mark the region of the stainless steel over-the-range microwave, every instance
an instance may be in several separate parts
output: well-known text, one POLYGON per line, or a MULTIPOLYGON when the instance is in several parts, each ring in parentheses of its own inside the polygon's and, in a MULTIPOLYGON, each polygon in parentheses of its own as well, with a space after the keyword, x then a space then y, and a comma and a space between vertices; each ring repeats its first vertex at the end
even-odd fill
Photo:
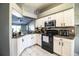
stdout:
POLYGON ((48 26, 52 27, 56 27, 56 20, 52 20, 52 21, 45 22, 45 27, 50 27, 48 26))

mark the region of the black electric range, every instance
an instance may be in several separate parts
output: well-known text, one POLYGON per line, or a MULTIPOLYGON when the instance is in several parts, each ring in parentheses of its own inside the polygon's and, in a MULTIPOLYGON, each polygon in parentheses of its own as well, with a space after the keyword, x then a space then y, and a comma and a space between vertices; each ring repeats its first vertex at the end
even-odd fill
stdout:
POLYGON ((42 48, 48 51, 48 52, 53 53, 53 36, 59 33, 58 32, 57 30, 47 30, 46 33, 42 33, 42 48))

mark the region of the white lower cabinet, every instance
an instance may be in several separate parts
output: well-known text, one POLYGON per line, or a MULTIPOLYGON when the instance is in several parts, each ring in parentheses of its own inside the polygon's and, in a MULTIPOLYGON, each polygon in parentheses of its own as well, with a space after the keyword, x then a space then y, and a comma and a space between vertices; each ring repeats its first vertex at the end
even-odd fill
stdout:
POLYGON ((10 40, 11 44, 10 42, 11 49, 11 53, 12 51, 11 56, 16 56, 17 54, 17 39, 16 38, 13 38, 10 40))
POLYGON ((60 55, 61 55, 61 49, 60 42, 60 38, 54 37, 54 52, 60 55))
POLYGON ((25 44, 26 48, 30 46, 31 44, 30 40, 31 42, 31 40, 29 35, 26 35, 25 38, 25 44))
POLYGON ((29 47, 33 45, 33 41, 34 39, 33 39, 33 36, 31 35, 28 36, 27 40, 28 40, 28 47, 29 47), (32 39, 33 39, 33 40, 32 39))
POLYGON ((20 55, 25 48, 28 47, 29 47, 28 41, 29 42, 28 36, 24 36, 17 39, 17 55, 20 55))
POLYGON ((73 46, 73 40, 69 39, 62 38, 58 37, 54 37, 54 52, 60 55, 65 56, 72 56, 74 52, 73 49, 74 49, 73 46))
MULTIPOLYGON (((30 34, 32 35, 27 35, 26 39, 28 40, 28 47, 32 46, 32 45, 36 44, 35 35, 36 34, 30 34)), ((26 43, 27 43, 27 42, 26 41, 26 43)))
POLYGON ((28 38, 27 40, 28 36, 23 36, 24 41, 23 42, 23 48, 26 49, 24 48, 28 47, 28 38))
POLYGON ((26 35, 19 38, 17 38, 17 55, 20 55, 24 49, 32 46, 36 44, 40 45, 41 47, 41 34, 28 34, 30 35, 26 35))
POLYGON ((36 40, 36 44, 40 45, 41 46, 42 46, 41 39, 41 34, 37 34, 35 35, 36 39, 35 37, 36 40))
POLYGON ((23 42, 22 38, 18 38, 17 41, 17 55, 20 55, 23 50, 23 42))
POLYGON ((63 46, 62 49, 62 55, 65 56, 69 56, 74 55, 74 44, 73 46, 74 42, 74 41, 69 39, 65 39, 64 37, 62 45, 63 46))

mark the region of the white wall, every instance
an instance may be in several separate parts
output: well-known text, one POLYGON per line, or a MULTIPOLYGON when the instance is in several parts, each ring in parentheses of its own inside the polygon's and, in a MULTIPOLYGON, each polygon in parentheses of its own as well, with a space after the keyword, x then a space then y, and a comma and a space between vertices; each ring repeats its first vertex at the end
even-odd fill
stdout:
POLYGON ((79 26, 76 26, 76 30, 74 31, 76 31, 76 35, 74 43, 75 43, 74 48, 75 48, 74 51, 75 54, 79 55, 79 26))
POLYGON ((76 8, 74 8, 75 10, 75 24, 78 25, 79 25, 79 4, 77 2, 74 7, 76 8))
POLYGON ((9 47, 10 49, 9 44, 9 4, 7 3, 4 3, 0 4, 0 55, 7 56, 11 55, 10 54, 10 50, 9 47))
POLYGON ((76 8, 74 8, 75 10, 75 23, 76 27, 75 25, 75 31, 76 37, 75 38, 75 42, 73 43, 75 43, 74 47, 75 45, 74 49, 75 47, 74 51, 76 55, 79 55, 79 4, 77 2, 74 7, 76 8))
POLYGON ((48 15, 61 11, 65 10, 66 9, 72 8, 73 6, 73 4, 71 3, 64 3, 66 4, 61 4, 57 6, 46 11, 38 15, 38 17, 42 17, 48 15))

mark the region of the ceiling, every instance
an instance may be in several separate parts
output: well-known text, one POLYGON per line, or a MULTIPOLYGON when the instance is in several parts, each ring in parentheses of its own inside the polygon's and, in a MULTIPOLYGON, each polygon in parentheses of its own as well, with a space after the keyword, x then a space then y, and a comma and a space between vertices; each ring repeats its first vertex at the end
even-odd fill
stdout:
MULTIPOLYGON (((60 4, 62 3, 17 3, 19 7, 22 7, 23 5, 24 9, 25 7, 27 12, 31 12, 37 14, 37 15, 47 10, 59 5, 60 4)), ((12 20, 13 24, 19 25, 20 24, 27 24, 33 20, 34 19, 29 19, 28 17, 24 17, 20 19, 17 18, 19 17, 13 16, 12 15, 12 20)))
POLYGON ((45 11, 58 5, 62 3, 24 3, 25 7, 30 9, 34 11, 35 12, 41 13, 45 11))
POLYGON ((17 3, 18 6, 21 7, 23 6, 27 12, 35 13, 37 15, 45 11, 57 6, 63 3, 17 3))
POLYGON ((37 9, 50 5, 52 3, 24 3, 24 5, 25 5, 36 10, 37 9))

